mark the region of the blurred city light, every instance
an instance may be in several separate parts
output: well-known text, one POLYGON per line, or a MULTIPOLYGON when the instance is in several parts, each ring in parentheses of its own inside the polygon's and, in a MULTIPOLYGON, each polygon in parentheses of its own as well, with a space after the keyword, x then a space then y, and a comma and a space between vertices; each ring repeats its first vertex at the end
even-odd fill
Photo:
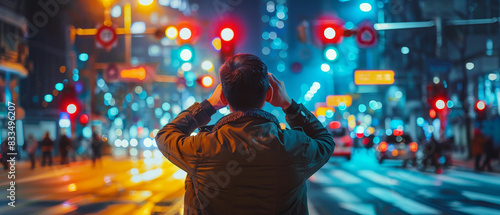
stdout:
POLYGON ((328 72, 330 70, 330 66, 328 64, 324 63, 322 64, 321 65, 321 70, 324 72, 328 72))
POLYGON ((47 94, 44 96, 44 100, 47 102, 52 102, 53 100, 53 96, 51 94, 47 94))
POLYGON ((178 34, 178 31, 176 27, 174 26, 170 26, 166 28, 165 33, 165 34, 167 38, 172 40, 177 38, 178 34))
POLYGON ((180 58, 184 61, 190 61, 192 59, 193 55, 192 51, 187 47, 183 47, 185 48, 181 48, 180 55, 179 54, 180 58))
POLYGON ((139 4, 145 6, 147 6, 153 3, 153 0, 138 0, 139 4))
POLYGON ((74 104, 69 104, 68 106, 67 104, 66 111, 70 114, 74 114, 77 110, 77 106, 74 104))
POLYGON ((372 6, 368 3, 361 3, 359 7, 361 11, 366 12, 368 12, 372 10, 372 6))
POLYGON ((234 31, 230 28, 225 28, 221 31, 220 35, 222 39, 222 40, 227 41, 231 41, 234 37, 234 31))
POLYGON ((338 57, 338 52, 336 48, 331 46, 325 49, 324 55, 327 60, 331 61, 335 61, 338 57))
POLYGON ((401 48, 401 53, 406 55, 407 54, 411 51, 410 50, 408 47, 404 46, 401 48))
POLYGON ((216 51, 220 51, 221 49, 221 39, 218 37, 217 37, 213 39, 211 43, 213 47, 216 51))
POLYGON ((80 53, 79 56, 79 60, 83 62, 87 61, 89 57, 90 56, 86 53, 80 53))
POLYGON ((331 27, 327 27, 324 31, 323 33, 325 38, 329 39, 333 39, 336 35, 336 34, 335 30, 331 27))
POLYGON ((214 83, 214 79, 211 76, 207 75, 205 77, 204 75, 201 79, 201 82, 203 87, 207 88, 211 87, 214 83))
POLYGON ((145 22, 137 21, 139 22, 136 22, 132 23, 130 31, 132 32, 130 33, 139 34, 144 33, 146 30, 146 26, 145 22))
POLYGON ((185 28, 180 29, 179 33, 179 37, 184 40, 189 40, 191 38, 192 34, 191 30, 190 29, 185 27, 185 28))
POLYGON ((435 105, 437 109, 441 110, 445 108, 445 102, 441 99, 440 99, 436 101, 435 105))
POLYGON ((478 101, 476 104, 476 108, 481 111, 485 109, 486 107, 486 105, 484 101, 478 101))
POLYGON ((112 17, 116 18, 121 16, 122 10, 120 6, 121 5, 117 5, 115 6, 111 9, 111 13, 110 11, 112 17))
POLYGON ((475 66, 474 63, 471 62, 467 62, 466 65, 465 64, 467 70, 471 70, 474 69, 475 66))
POLYGON ((491 81, 495 81, 498 77, 498 75, 494 73, 490 73, 488 76, 488 79, 491 81))
POLYGON ((207 60, 203 61, 201 65, 203 70, 209 71, 213 69, 213 65, 212 62, 208 61, 210 60, 207 60))

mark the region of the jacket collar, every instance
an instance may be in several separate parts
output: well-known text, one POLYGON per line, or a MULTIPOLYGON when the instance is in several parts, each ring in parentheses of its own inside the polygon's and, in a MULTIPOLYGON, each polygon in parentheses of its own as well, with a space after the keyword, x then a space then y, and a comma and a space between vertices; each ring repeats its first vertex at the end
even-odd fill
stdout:
POLYGON ((241 118, 247 117, 256 118, 267 120, 273 122, 277 125, 279 126, 279 122, 277 118, 272 114, 268 112, 264 111, 260 109, 245 109, 247 110, 243 110, 232 113, 222 118, 213 126, 212 131, 216 131, 217 130, 224 125, 235 121, 241 118))

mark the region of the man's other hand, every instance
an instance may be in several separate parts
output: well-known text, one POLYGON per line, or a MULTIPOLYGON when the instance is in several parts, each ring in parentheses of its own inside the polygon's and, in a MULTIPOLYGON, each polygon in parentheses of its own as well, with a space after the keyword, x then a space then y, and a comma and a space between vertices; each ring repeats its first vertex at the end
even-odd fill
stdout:
POLYGON ((218 84, 215 90, 212 94, 210 98, 207 99, 208 102, 213 106, 215 110, 218 110, 228 105, 226 101, 225 100, 223 101, 221 97, 222 95, 222 88, 221 84, 218 84))
POLYGON ((281 107, 283 110, 289 107, 291 103, 291 100, 288 95, 285 88, 284 82, 277 79, 273 74, 269 73, 269 80, 272 88, 273 94, 272 99, 269 103, 274 106, 277 107, 281 107))

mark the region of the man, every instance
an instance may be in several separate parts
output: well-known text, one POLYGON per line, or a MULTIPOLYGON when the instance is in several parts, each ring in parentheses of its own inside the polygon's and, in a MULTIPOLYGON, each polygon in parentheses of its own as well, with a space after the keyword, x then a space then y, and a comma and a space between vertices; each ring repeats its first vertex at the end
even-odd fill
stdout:
POLYGON ((290 99, 285 89, 284 83, 271 74, 267 74, 267 66, 256 56, 248 54, 238 54, 228 59, 219 71, 221 83, 217 87, 211 97, 200 104, 196 103, 181 113, 177 117, 158 132, 156 139, 160 151, 173 163, 187 172, 184 206, 186 214, 308 214, 306 180, 326 163, 333 152, 334 146, 333 138, 320 122, 303 106, 290 99), (295 129, 289 130, 282 130, 276 117, 261 109, 266 102, 282 109, 286 114, 287 123, 295 129), (211 115, 228 104, 232 113, 219 120, 214 126, 202 127, 209 122, 211 115), (197 128, 201 129, 196 136, 189 136, 197 128))
POLYGON ((68 155, 69 149, 71 144, 71 140, 67 137, 66 133, 63 131, 59 140, 59 149, 61 160, 60 162, 62 166, 64 164, 69 164, 68 155))
POLYGON ((50 134, 49 131, 46 131, 44 138, 41 142, 42 152, 42 166, 45 166, 46 162, 47 159, 48 161, 48 165, 51 166, 52 166, 52 152, 54 144, 54 141, 50 138, 50 134))

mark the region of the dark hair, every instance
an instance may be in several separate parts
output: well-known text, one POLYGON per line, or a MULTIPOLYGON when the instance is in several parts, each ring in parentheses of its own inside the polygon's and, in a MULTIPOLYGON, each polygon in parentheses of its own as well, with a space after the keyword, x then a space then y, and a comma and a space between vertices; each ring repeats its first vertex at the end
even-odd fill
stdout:
POLYGON ((252 108, 260 108, 260 105, 264 102, 269 85, 269 79, 267 67, 261 60, 259 57, 251 54, 237 54, 225 60, 227 61, 221 66, 219 73, 223 94, 228 102, 233 108, 238 110, 252 108))

